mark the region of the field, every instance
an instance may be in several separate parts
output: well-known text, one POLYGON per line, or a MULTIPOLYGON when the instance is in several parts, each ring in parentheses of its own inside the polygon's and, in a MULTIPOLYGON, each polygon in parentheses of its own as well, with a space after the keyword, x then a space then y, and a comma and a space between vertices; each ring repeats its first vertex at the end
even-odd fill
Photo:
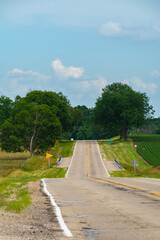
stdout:
POLYGON ((29 152, 19 153, 7 153, 3 151, 0 151, 0 176, 4 176, 2 175, 5 174, 8 170, 15 169, 19 169, 23 167, 25 163, 25 162, 30 156, 29 152))
POLYGON ((130 138, 133 140, 134 145, 137 145, 136 149, 139 154, 150 164, 156 167, 156 166, 160 166, 160 135, 135 135, 130 138))
POLYGON ((63 157, 68 157, 72 156, 74 141, 57 141, 54 147, 50 152, 53 156, 50 160, 50 168, 48 168, 48 161, 45 156, 46 155, 36 156, 30 157, 29 152, 19 153, 8 153, 0 151, 0 207, 7 211, 12 211, 18 213, 22 210, 26 208, 31 202, 31 193, 29 193, 27 185, 29 181, 34 181, 43 178, 60 178, 65 176, 67 169, 61 168, 56 167, 57 158, 61 155, 63 160, 63 157))
POLYGON ((111 173, 111 176, 118 177, 134 177, 134 166, 132 162, 134 160, 138 159, 138 165, 136 168, 136 177, 145 177, 160 178, 160 171, 159 167, 154 167, 146 163, 140 155, 134 149, 132 141, 129 138, 128 141, 124 141, 118 138, 114 138, 112 143, 108 143, 108 141, 107 140, 103 141, 98 141, 99 143, 102 155, 106 160, 107 161, 113 161, 115 157, 117 161, 123 166, 124 170, 111 173))

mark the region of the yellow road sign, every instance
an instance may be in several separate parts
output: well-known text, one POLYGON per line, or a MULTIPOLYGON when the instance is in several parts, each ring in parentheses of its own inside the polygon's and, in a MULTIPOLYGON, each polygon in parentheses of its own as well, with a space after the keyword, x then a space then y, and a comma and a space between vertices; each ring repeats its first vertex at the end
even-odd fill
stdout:
POLYGON ((53 156, 54 155, 52 155, 48 153, 46 153, 46 157, 47 159, 53 156))

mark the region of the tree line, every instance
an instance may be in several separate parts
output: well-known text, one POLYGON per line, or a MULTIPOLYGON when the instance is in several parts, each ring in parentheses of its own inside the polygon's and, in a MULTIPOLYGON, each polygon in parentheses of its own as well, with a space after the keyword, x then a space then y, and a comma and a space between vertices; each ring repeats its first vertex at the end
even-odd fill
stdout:
POLYGON ((49 91, 39 91, 37 90, 27 93, 25 97, 16 96, 15 100, 13 102, 9 97, 3 96, 0 97, 0 128, 1 132, 0 139, 1 149, 10 152, 18 152, 26 150, 29 150, 31 154, 44 152, 53 147, 56 139, 100 139, 109 138, 119 134, 125 141, 127 138, 128 130, 143 127, 147 119, 150 119, 154 112, 153 108, 149 103, 149 99, 145 93, 136 92, 132 88, 125 84, 119 83, 114 83, 105 87, 101 95, 97 100, 94 108, 88 108, 85 106, 80 106, 72 107, 69 100, 61 92, 57 93, 49 91))

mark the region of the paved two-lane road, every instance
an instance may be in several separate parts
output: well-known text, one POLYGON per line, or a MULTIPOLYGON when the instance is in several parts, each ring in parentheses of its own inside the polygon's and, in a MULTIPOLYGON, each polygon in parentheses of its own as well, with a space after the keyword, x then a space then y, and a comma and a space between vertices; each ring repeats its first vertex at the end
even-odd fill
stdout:
POLYGON ((105 168, 103 163, 101 157, 99 150, 99 145, 98 147, 97 141, 77 141, 75 149, 75 152, 74 157, 68 172, 67 175, 68 178, 79 179, 83 179, 89 176, 97 178, 102 178, 104 179, 109 177, 109 175, 105 168))
MULTIPOLYGON (((105 182, 105 180, 110 179, 105 169, 99 153, 98 145, 96 141, 77 141, 73 159, 66 178, 64 179, 46 179, 47 189, 53 196, 56 202, 60 208, 65 222, 73 235, 73 239, 82 240, 80 239, 97 240, 160 240, 160 198, 141 191, 123 187, 120 185, 112 184, 105 182), (105 179, 104 182, 95 180, 94 178, 105 179)), ((61 239, 67 239, 63 235, 61 239)))

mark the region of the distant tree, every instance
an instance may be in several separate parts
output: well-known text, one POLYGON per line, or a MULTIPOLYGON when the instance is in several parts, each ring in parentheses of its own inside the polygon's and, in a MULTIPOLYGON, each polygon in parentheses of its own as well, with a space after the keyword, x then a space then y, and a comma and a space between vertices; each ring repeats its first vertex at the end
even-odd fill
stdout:
POLYGON ((127 135, 129 127, 139 127, 143 125, 148 116, 153 114, 153 107, 149 104, 149 100, 145 93, 135 92, 132 88, 125 84, 119 83, 112 83, 114 84, 108 85, 104 88, 101 96, 97 100, 95 108, 95 114, 96 122, 109 129, 113 129, 118 128, 121 137, 125 140, 127 139, 127 135))
POLYGON ((21 96, 17 95, 15 98, 15 103, 16 103, 21 100, 21 96))
POLYGON ((61 135, 60 134, 60 139, 66 139, 68 140, 72 138, 76 139, 77 128, 78 130, 80 123, 81 125, 82 118, 83 116, 81 111, 75 107, 70 107, 70 116, 71 126, 67 131, 63 131, 61 135))
POLYGON ((144 126, 141 127, 137 129, 138 128, 134 128, 130 129, 131 131, 131 133, 136 134, 160 134, 160 118, 150 118, 152 119, 148 119, 144 125, 144 126))
POLYGON ((13 102, 9 97, 6 97, 2 95, 0 98, 0 127, 5 121, 5 120, 9 118, 11 114, 11 112, 13 108, 14 103, 13 102))
POLYGON ((99 139, 103 139, 110 135, 108 130, 103 127, 102 125, 98 124, 95 123, 94 110, 93 108, 87 108, 87 107, 83 105, 81 106, 77 106, 76 109, 80 110, 82 113, 82 119, 79 123, 76 130, 75 134, 75 138, 81 140, 85 140, 90 139, 88 140, 94 139, 92 140, 99 139))

